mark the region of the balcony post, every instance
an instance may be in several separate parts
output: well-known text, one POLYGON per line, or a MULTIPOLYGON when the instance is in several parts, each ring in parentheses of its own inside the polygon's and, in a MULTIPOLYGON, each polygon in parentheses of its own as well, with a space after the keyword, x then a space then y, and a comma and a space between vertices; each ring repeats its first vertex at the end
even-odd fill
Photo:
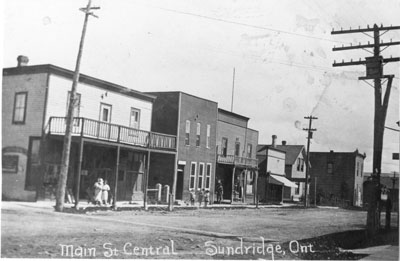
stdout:
POLYGON ((120 140, 120 135, 121 131, 119 130, 121 130, 121 126, 118 126, 118 132, 117 141, 119 144, 120 140))
POLYGON ((78 209, 79 201, 80 189, 81 171, 82 170, 83 154, 84 142, 82 138, 82 137, 80 138, 79 157, 78 165, 77 176, 76 190, 75 203, 75 209, 78 209))
POLYGON ((235 176, 235 172, 236 168, 234 165, 232 173, 232 182, 231 197, 231 204, 233 203, 234 197, 234 190, 235 176))
POLYGON ((80 118, 81 124, 81 139, 84 135, 84 122, 85 122, 84 118, 80 118))
POLYGON ((117 187, 118 181, 119 169, 120 151, 120 147, 118 144, 117 149, 116 165, 115 176, 114 192, 113 205, 113 210, 117 210, 117 187))

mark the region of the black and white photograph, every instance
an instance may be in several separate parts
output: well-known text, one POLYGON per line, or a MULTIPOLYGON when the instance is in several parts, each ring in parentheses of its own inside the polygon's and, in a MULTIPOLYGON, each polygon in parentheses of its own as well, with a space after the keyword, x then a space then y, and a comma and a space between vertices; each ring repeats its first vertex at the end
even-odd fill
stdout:
POLYGON ((142 0, 5 0, 1 2, 2 67, 1 248, 0 258, 47 259, 292 260, 399 260, 400 30, 400 0, 142 0))

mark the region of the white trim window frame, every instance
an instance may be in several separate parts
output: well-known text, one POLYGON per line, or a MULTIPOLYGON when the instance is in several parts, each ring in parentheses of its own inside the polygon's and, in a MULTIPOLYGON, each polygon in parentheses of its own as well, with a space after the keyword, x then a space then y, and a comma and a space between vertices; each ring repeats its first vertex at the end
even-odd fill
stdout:
POLYGON ((204 187, 204 177, 205 167, 205 163, 199 163, 199 168, 197 181, 198 187, 198 189, 203 189, 204 187))
POLYGON ((211 179, 212 165, 211 163, 207 163, 206 166, 206 172, 205 183, 204 187, 206 190, 210 190, 211 186, 211 179))
POLYGON ((128 133, 129 136, 135 136, 135 137, 139 136, 138 130, 140 129, 140 109, 139 109, 132 107, 131 106, 129 122, 129 127, 131 128, 128 133), (132 130, 133 129, 135 130, 132 130))
POLYGON ((197 163, 195 162, 191 162, 190 172, 189 185, 189 190, 191 190, 195 189, 196 185, 196 177, 197 167, 197 163))

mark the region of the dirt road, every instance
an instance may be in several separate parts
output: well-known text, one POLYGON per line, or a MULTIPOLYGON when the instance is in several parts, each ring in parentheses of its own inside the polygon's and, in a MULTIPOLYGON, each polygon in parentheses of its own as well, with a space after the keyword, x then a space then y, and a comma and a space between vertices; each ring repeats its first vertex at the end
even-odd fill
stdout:
POLYGON ((300 251, 318 251, 317 246, 299 246, 297 240, 338 232, 364 228, 366 212, 335 209, 240 209, 234 210, 224 209, 177 210, 173 212, 153 211, 124 211, 120 212, 106 211, 88 214, 76 214, 56 213, 50 208, 39 208, 32 203, 2 202, 2 257, 78 258, 82 256, 86 258, 163 258, 207 259, 216 258, 240 259, 247 258, 280 259, 296 259, 300 251), (282 243, 293 241, 291 249, 282 243))

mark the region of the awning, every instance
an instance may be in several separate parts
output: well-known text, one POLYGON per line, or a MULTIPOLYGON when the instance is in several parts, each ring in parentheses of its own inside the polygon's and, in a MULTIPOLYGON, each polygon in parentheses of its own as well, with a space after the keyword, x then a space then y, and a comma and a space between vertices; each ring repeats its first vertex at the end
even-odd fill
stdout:
POLYGON ((282 184, 287 187, 292 187, 297 188, 298 186, 294 183, 289 180, 285 177, 271 174, 270 177, 273 179, 270 179, 270 182, 273 183, 282 184))

